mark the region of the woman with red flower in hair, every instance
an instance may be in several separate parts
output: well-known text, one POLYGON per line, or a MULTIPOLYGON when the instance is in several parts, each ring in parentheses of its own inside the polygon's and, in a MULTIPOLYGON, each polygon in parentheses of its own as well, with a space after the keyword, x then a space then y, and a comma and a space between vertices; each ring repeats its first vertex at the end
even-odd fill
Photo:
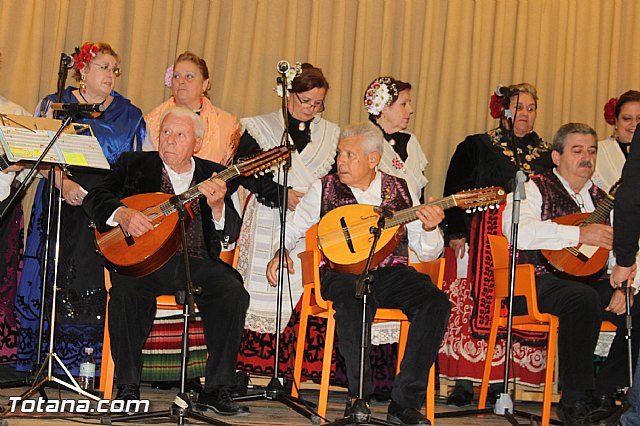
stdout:
MULTIPOLYGON (((63 196, 58 281, 60 289, 58 302, 56 332, 56 351, 67 368, 75 375, 79 372, 79 363, 85 347, 93 347, 96 359, 100 359, 101 353, 106 298, 102 261, 95 251, 94 234, 90 227, 90 221, 81 207, 85 196, 105 174, 91 169, 71 168, 71 173, 63 178, 62 192, 63 196)), ((141 150, 146 134, 146 128, 141 110, 113 89, 120 74, 119 56, 109 44, 88 42, 77 48, 74 57, 73 78, 78 82, 77 87, 69 86, 62 91, 61 103, 101 103, 105 110, 99 117, 87 116, 73 117, 73 123, 89 124, 109 163, 114 164, 123 152, 141 150)), ((20 321, 20 341, 16 370, 28 371, 40 361, 35 360, 42 283, 40 265, 47 234, 44 224, 48 203, 45 179, 41 179, 35 197, 25 249, 24 267, 16 299, 16 307, 20 321)), ((58 93, 52 93, 43 98, 36 110, 36 115, 51 117, 50 102, 58 102, 58 93)), ((60 187, 59 182, 56 176, 56 187, 60 187)))
MULTIPOLYGON (((445 291, 449 294, 453 306, 450 322, 459 326, 449 328, 444 338, 446 357, 440 357, 441 374, 454 378, 481 379, 490 321, 490 308, 493 298, 493 279, 487 234, 500 233, 500 216, 496 208, 468 215, 461 209, 450 209, 445 212, 445 238, 447 245, 445 256, 452 265, 458 264, 458 274, 448 272, 445 278, 445 291)), ((491 186, 500 186, 509 192, 518 167, 528 175, 543 172, 552 167, 550 144, 544 140, 533 130, 537 114, 538 100, 536 88, 527 82, 502 88, 504 96, 492 95, 490 105, 491 116, 500 120, 497 127, 484 133, 471 135, 458 145, 449 165, 444 190, 446 196, 468 189, 491 186), (510 140, 510 122, 507 117, 512 117, 515 142, 510 140)), ((519 378, 529 384, 543 377, 537 373, 530 374, 539 367, 540 348, 529 349, 523 345, 519 351, 514 350, 519 378)), ((448 403, 460 406, 468 404, 474 395, 470 380, 457 380, 455 389, 449 396, 448 403)), ((495 368, 491 379, 496 379, 503 367, 495 368)), ((489 395, 495 397, 497 389, 489 395)))
POLYGON ((633 135, 640 120, 640 91, 629 90, 617 98, 612 98, 605 104, 604 111, 605 122, 614 126, 613 134, 606 139, 598 142, 598 159, 596 163, 596 169, 592 179, 596 185, 607 192, 620 177, 625 162, 629 152, 633 135))

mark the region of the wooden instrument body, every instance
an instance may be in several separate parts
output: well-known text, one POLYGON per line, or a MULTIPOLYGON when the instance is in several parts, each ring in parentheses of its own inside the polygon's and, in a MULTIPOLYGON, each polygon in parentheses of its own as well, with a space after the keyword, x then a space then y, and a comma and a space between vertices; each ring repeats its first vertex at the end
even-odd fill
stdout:
MULTIPOLYGON (((376 206, 357 204, 350 204, 333 209, 322 217, 318 225, 318 246, 330 263, 332 269, 342 272, 348 272, 358 274, 362 272, 369 256, 374 238, 373 230, 380 224, 380 214, 376 206)), ((419 205, 386 214, 383 226, 380 227, 380 235, 371 264, 372 269, 377 267, 387 256, 391 254, 406 231, 404 224, 417 220, 417 211, 424 206, 419 205)), ((505 201, 506 193, 502 187, 491 187, 464 191, 428 203, 446 209, 456 207, 465 209, 470 212, 487 208, 494 208, 505 201)))
MULTIPOLYGON (((331 263, 332 269, 340 272, 361 273, 367 261, 374 237, 371 230, 378 225, 380 214, 375 211, 375 205, 352 204, 334 209, 327 213, 320 222, 318 226, 318 245, 320 249, 331 263), (346 227, 335 227, 336 224, 346 225, 346 227)), ((373 258, 372 267, 376 266, 392 252, 405 232, 398 232, 400 228, 404 229, 403 224, 385 229, 381 229, 381 234, 377 244, 377 250, 373 258)))
MULTIPOLYGON (((560 272, 577 277, 587 277, 592 276, 600 272, 606 266, 609 256, 609 250, 598 247, 597 251, 589 257, 582 255, 577 256, 568 249, 575 249, 579 250, 583 245, 579 244, 572 248, 566 248, 559 250, 540 250, 543 256, 553 268, 560 272)), ((552 221, 559 224, 577 226, 581 225, 590 215, 590 213, 576 213, 552 219, 552 221)))
MULTIPOLYGON (((96 232, 96 243, 98 250, 109 262, 115 271, 124 275, 140 277, 150 274, 164 265, 175 253, 180 246, 180 230, 178 213, 174 210, 171 214, 165 215, 158 206, 169 200, 174 194, 158 193, 145 193, 131 196, 121 200, 126 206, 140 211, 149 217, 154 226, 154 230, 137 237, 126 237, 123 229, 119 226, 103 233, 96 232)), ((188 207, 187 223, 193 216, 191 209, 188 207)))

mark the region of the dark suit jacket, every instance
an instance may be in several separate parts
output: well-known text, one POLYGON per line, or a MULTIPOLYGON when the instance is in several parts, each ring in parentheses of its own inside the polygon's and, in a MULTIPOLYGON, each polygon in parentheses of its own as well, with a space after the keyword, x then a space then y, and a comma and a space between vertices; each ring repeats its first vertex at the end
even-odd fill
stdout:
POLYGON ((635 256, 638 249, 638 243, 640 235, 640 220, 637 218, 640 213, 640 190, 637 188, 640 181, 640 126, 636 128, 632 142, 630 152, 622 172, 622 182, 615 195, 614 216, 614 243, 613 248, 616 255, 616 262, 622 266, 632 266, 635 262, 635 256))
MULTIPOLYGON (((118 207, 125 205, 119 200, 137 194, 159 192, 161 185, 163 164, 157 152, 152 152, 127 152, 122 154, 110 173, 103 178, 88 194, 83 201, 83 207, 85 211, 95 224, 98 231, 104 232, 111 228, 105 222, 118 207)), ((200 202, 204 239, 208 254, 213 259, 217 259, 220 251, 220 244, 227 236, 229 242, 235 241, 239 234, 241 220, 233 205, 230 195, 234 190, 230 187, 225 200, 225 225, 224 230, 216 230, 212 220, 212 212, 204 197, 200 197, 200 202)), ((195 163, 194 180, 199 183, 211 177, 212 173, 223 171, 225 167, 216 163, 194 157, 195 163)))

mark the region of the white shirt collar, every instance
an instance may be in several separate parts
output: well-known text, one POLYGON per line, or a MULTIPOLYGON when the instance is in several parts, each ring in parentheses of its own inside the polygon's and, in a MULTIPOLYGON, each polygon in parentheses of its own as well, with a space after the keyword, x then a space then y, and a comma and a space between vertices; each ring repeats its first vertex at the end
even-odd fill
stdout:
POLYGON ((173 170, 170 166, 163 162, 165 168, 172 184, 175 193, 179 194, 188 190, 192 181, 195 168, 195 162, 192 156, 191 161, 191 168, 186 172, 182 173, 178 173, 173 170))

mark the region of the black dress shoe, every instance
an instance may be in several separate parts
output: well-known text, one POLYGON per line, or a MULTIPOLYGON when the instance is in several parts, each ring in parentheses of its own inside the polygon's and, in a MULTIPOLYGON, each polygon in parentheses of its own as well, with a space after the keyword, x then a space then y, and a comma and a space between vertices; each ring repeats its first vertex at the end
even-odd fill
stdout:
POLYGON ((129 401, 130 400, 140 400, 140 394, 139 385, 135 384, 126 384, 122 385, 117 385, 117 394, 115 400, 129 401))
POLYGON ((387 416, 387 421, 396 425, 431 425, 430 421, 418 410, 414 408, 403 408, 392 400, 389 406, 387 416))
POLYGON ((211 410, 221 415, 232 416, 239 416, 249 414, 249 408, 238 404, 231 399, 228 388, 224 387, 220 387, 211 391, 204 391, 199 394, 195 408, 201 411, 211 410))
POLYGON ((452 392, 447 399, 447 405, 454 405, 458 407, 462 407, 470 404, 473 398, 473 393, 468 391, 462 386, 456 386, 452 392))

